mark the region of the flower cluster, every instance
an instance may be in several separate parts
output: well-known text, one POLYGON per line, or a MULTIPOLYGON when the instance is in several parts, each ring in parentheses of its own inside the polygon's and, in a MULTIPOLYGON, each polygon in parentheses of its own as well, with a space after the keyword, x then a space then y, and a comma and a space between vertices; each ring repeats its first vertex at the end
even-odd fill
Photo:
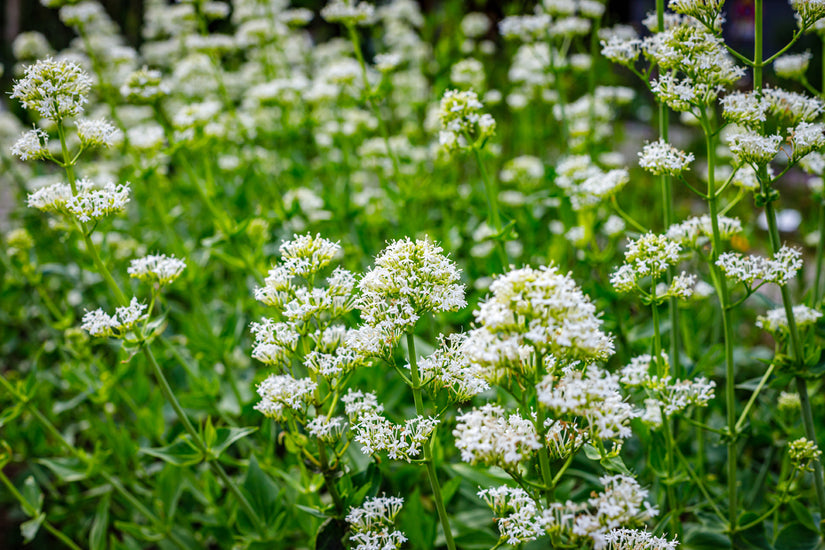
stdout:
POLYGON ((587 426, 592 439, 605 441, 610 440, 616 441, 627 438, 632 434, 629 425, 630 420, 639 414, 625 401, 620 391, 619 377, 590 364, 583 372, 570 368, 564 370, 558 378, 548 373, 537 386, 537 397, 539 402, 560 417, 571 416, 582 418, 587 426))
POLYGON ((783 140, 781 136, 777 134, 766 136, 754 131, 743 130, 739 132, 729 134, 728 137, 730 150, 734 154, 738 161, 758 166, 766 164, 773 160, 779 150, 783 140))
POLYGON ((615 195, 629 182, 629 175, 627 170, 618 168, 605 171, 594 164, 588 155, 575 155, 565 159, 558 164, 557 171, 556 183, 570 200, 574 210, 581 210, 594 207, 615 195))
POLYGON ((675 540, 671 541, 663 537, 657 537, 646 531, 622 528, 620 529, 614 529, 605 535, 604 540, 608 545, 606 550, 676 550, 679 543, 675 540))
POLYGON ((280 421, 286 420, 286 414, 288 410, 303 411, 308 403, 313 400, 313 394, 317 387, 316 383, 308 378, 297 379, 288 374, 281 375, 271 375, 258 385, 257 392, 261 399, 255 406, 256 410, 268 417, 280 421))
POLYGON ((474 409, 459 416, 453 433, 463 461, 474 464, 498 465, 504 467, 514 467, 542 446, 532 422, 516 413, 506 414, 503 408, 494 404, 486 404, 480 408, 474 409))
POLYGON ((114 315, 110 315, 99 309, 86 313, 83 317, 81 327, 94 337, 108 337, 123 338, 134 328, 136 324, 146 319, 146 313, 147 305, 141 302, 134 296, 129 305, 117 307, 114 315))
POLYGON ((159 255, 155 254, 132 260, 130 266, 127 271, 130 276, 145 282, 149 282, 153 284, 162 285, 170 284, 181 275, 186 266, 186 262, 173 256, 159 255))
POLYGON ((789 443, 788 454, 795 469, 802 471, 814 472, 813 462, 820 460, 822 452, 815 443, 803 437, 789 443))
POLYGON ((533 350, 552 356, 565 364, 579 360, 589 362, 609 357, 614 351, 612 339, 600 330, 601 322, 591 301, 581 291, 570 276, 564 275, 554 266, 543 266, 538 269, 527 267, 511 271, 495 279, 490 288, 492 294, 480 304, 474 314, 479 327, 469 332, 465 348, 470 360, 482 366, 487 380, 496 381, 511 368, 517 372, 530 368, 528 361, 533 350))
POLYGON ((418 365, 421 384, 436 390, 447 389, 450 397, 456 401, 467 401, 477 394, 490 388, 489 384, 482 377, 482 371, 479 365, 470 362, 464 348, 466 341, 466 334, 454 334, 447 337, 441 337, 442 343, 431 355, 418 359, 418 365))
POLYGON ((781 286, 796 276, 797 271, 802 267, 802 255, 799 249, 782 246, 772 259, 753 255, 746 257, 739 253, 729 252, 721 254, 715 263, 727 277, 743 284, 750 288, 758 281, 765 283, 774 283, 781 286))
POLYGON ((353 532, 350 537, 350 542, 357 543, 355 550, 393 550, 399 548, 408 538, 400 531, 393 529, 396 518, 403 505, 403 497, 370 497, 359 507, 351 508, 346 520, 350 525, 353 532))
POLYGON ((480 114, 483 105, 474 91, 447 90, 441 100, 439 115, 442 129, 439 135, 439 143, 447 152, 482 144, 495 133, 496 122, 490 114, 480 114))
POLYGON ((76 182, 77 194, 73 193, 71 185, 59 183, 39 189, 33 193, 29 194, 27 201, 29 207, 48 212, 59 212, 73 215, 78 221, 85 222, 93 220, 99 220, 110 214, 122 211, 130 199, 130 191, 129 184, 115 184, 110 182, 99 188, 91 181, 85 178, 76 182))
POLYGON ((483 499, 493 511, 500 534, 500 540, 512 545, 518 545, 535 539, 544 534, 544 529, 546 522, 541 511, 534 500, 523 489, 504 486, 500 486, 478 491, 478 496, 483 499))
POLYGON ((59 121, 69 117, 82 115, 92 83, 91 78, 80 66, 67 60, 55 60, 48 58, 26 67, 24 78, 15 83, 11 97, 18 99, 27 109, 35 111, 43 118, 59 121))
POLYGON ((465 306, 464 287, 460 282, 460 275, 455 263, 442 254, 442 249, 428 239, 412 241, 407 238, 391 242, 376 258, 373 266, 358 283, 361 293, 357 301, 364 323, 376 332, 379 337, 391 335, 391 339, 412 328, 423 313, 454 311, 465 306))
POLYGON ((684 152, 675 148, 664 140, 661 139, 652 143, 647 143, 639 154, 639 163, 642 168, 655 175, 668 175, 675 176, 682 173, 694 159, 693 154, 684 152))
MULTIPOLYGON (((671 225, 666 232, 666 237, 682 246, 697 248, 704 246, 713 236, 712 218, 706 214, 698 217, 692 217, 680 223, 671 225)), ((724 241, 728 241, 736 235, 742 232, 742 225, 740 219, 723 216, 717 216, 717 224, 720 238, 724 241)))
MULTIPOLYGON (((649 276, 655 282, 662 277, 669 267, 677 264, 679 260, 680 245, 666 236, 652 233, 648 233, 635 240, 629 240, 625 253, 625 263, 611 275, 610 282, 619 292, 628 292, 636 289, 642 280, 649 276)), ((673 290, 679 291, 678 285, 673 290)))
MULTIPOLYGON (((765 314, 757 317, 756 325, 774 334, 782 334, 788 332, 788 321, 785 309, 782 307, 770 310, 765 314)), ((816 310, 803 305, 795 305, 792 310, 795 322, 797 327, 801 328, 815 324, 823 314, 816 310)))
POLYGON ((798 80, 804 79, 813 55, 808 51, 798 54, 788 54, 778 57, 773 64, 775 73, 780 77, 789 79, 798 80))

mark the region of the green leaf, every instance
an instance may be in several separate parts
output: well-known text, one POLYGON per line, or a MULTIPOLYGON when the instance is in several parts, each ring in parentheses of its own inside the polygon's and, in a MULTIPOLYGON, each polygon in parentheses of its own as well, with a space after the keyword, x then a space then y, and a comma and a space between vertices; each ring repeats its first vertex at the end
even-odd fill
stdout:
POLYGON ((632 473, 626 466, 621 458, 617 456, 612 457, 608 457, 600 460, 601 465, 607 470, 609 471, 621 473, 627 475, 633 475, 632 473))
POLYGON ((817 532, 816 522, 810 509, 797 500, 791 500, 789 505, 794 515, 804 527, 811 531, 817 532))
POLYGON ((29 475, 24 481, 23 487, 21 493, 25 500, 36 513, 41 512, 43 504, 44 498, 42 493, 33 476, 29 475))
POLYGON ((428 550, 434 547, 435 530, 434 519, 438 515, 434 513, 430 514, 425 511, 422 505, 420 489, 416 489, 409 498, 405 498, 404 508, 397 521, 401 531, 405 533, 409 540, 410 547, 415 549, 428 550))
POLYGON ((454 477, 442 485, 442 495, 445 506, 449 503, 458 489, 462 481, 460 477, 454 477))
POLYGON ((716 531, 706 530, 700 530, 700 528, 688 530, 681 547, 685 550, 717 550, 731 548, 729 538, 724 534, 716 531))
POLYGON ((89 474, 89 469, 87 465, 77 458, 73 457, 62 457, 64 458, 40 459, 37 461, 51 470, 61 481, 68 482, 75 482, 87 478, 89 474))
POLYGON ((809 529, 801 523, 796 523, 785 526, 779 533, 775 542, 775 550, 813 550, 818 547, 820 539, 819 534, 815 531, 809 529))
MULTIPOLYGON (((744 531, 738 532, 734 538, 734 547, 738 549, 774 550, 768 541, 765 530, 764 521, 744 531)), ((759 516, 752 511, 743 515, 739 521, 740 524, 746 524, 756 520, 759 516)))
POLYGON ((159 458, 171 464, 178 466, 187 466, 197 464, 202 461, 202 454, 192 442, 190 437, 187 435, 182 437, 173 444, 164 447, 156 448, 141 448, 138 452, 159 458))
POLYGON ((210 453, 214 458, 218 458, 227 448, 237 441, 257 431, 258 427, 233 427, 231 428, 221 428, 217 429, 214 438, 214 443, 209 446, 210 453))
POLYGON ((330 516, 321 510, 316 508, 299 504, 296 504, 295 507, 317 518, 323 519, 325 520, 330 518, 330 516))
POLYGON ((345 548, 342 541, 347 532, 347 524, 343 520, 334 518, 328 518, 320 527, 316 535, 315 544, 315 550, 344 550, 345 548))
POLYGON ((46 517, 44 513, 38 513, 35 517, 22 523, 20 527, 21 533, 25 543, 30 543, 35 537, 46 517))
POLYGON ((110 493, 108 493, 99 501, 90 531, 90 535, 89 544, 90 550, 105 550, 107 547, 106 543, 109 521, 110 493))
POLYGON ((174 518, 179 500, 184 488, 184 483, 181 482, 180 470, 172 466, 165 466, 157 477, 157 482, 155 486, 155 491, 156 497, 162 504, 164 517, 169 523, 174 518))
POLYGON ((19 403, 12 406, 7 407, 0 415, 0 428, 13 421, 21 414, 24 409, 23 405, 19 403))
POLYGON ((499 486, 512 480, 504 471, 499 468, 495 467, 476 469, 468 464, 460 463, 459 464, 445 465, 446 470, 451 471, 460 476, 483 488, 488 488, 494 486, 499 486))
POLYGON ((246 478, 243 485, 243 489, 249 499, 252 506, 259 514, 262 521, 268 525, 278 512, 278 498, 280 494, 280 490, 278 486, 260 467, 254 455, 250 457, 246 478))
POLYGON ((588 443, 583 446, 586 457, 591 460, 598 461, 602 458, 600 453, 598 449, 593 445, 588 443))
POLYGON ((216 431, 210 417, 207 417, 203 431, 203 438, 204 444, 207 449, 211 449, 214 444, 215 444, 217 435, 216 431))

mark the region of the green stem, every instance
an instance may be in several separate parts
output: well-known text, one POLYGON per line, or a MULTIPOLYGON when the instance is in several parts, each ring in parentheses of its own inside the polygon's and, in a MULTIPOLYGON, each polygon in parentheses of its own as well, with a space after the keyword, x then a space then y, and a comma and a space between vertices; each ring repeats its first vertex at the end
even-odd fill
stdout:
POLYGON ((815 269, 814 286, 812 294, 812 300, 811 307, 818 308, 822 298, 822 280, 823 262, 825 262, 825 195, 820 200, 818 212, 818 240, 815 258, 815 269))
POLYGON ((736 424, 736 431, 741 430, 745 423, 748 415, 758 396, 767 382, 774 370, 776 365, 772 363, 761 379, 757 387, 751 395, 736 424))
POLYGON ((725 388, 728 432, 729 440, 727 444, 727 463, 729 514, 729 530, 732 539, 737 530, 738 508, 736 422, 735 365, 733 351, 733 332, 727 280, 716 263, 721 251, 722 241, 719 226, 718 198, 715 187, 715 145, 710 123, 706 111, 702 110, 702 125, 706 139, 708 171, 708 203, 712 229, 712 248, 709 260, 719 299, 723 323, 726 373, 726 384, 725 388))
POLYGON ((497 188, 494 181, 489 177, 480 154, 479 146, 472 146, 474 156, 483 180, 488 208, 488 222, 496 232, 496 247, 503 269, 508 270, 509 262, 502 240, 502 224, 497 202, 497 188))
POLYGON ((343 516, 345 511, 345 506, 336 485, 332 470, 330 467, 325 444, 321 439, 318 439, 319 458, 320 460, 321 468, 326 484, 328 490, 335 506, 337 512, 339 516, 343 516))
MULTIPOLYGON (((428 475, 431 486, 433 492, 433 496, 449 550, 455 550, 456 548, 444 503, 432 455, 431 443, 427 441, 424 445, 424 462, 426 463, 428 475)), ((420 381, 419 368, 418 368, 413 335, 411 331, 406 334, 408 347, 410 364, 413 396, 417 415, 424 416, 425 412, 420 381)))

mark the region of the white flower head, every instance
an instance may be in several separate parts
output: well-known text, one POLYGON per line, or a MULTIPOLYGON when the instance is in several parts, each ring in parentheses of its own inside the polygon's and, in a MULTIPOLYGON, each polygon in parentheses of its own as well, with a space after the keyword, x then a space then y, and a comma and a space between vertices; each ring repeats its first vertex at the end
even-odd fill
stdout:
POLYGON ((11 153, 23 161, 44 159, 49 157, 50 153, 48 147, 49 135, 40 128, 35 127, 23 133, 10 149, 11 153))
POLYGON ((351 507, 345 520, 350 524, 352 531, 349 542, 356 543, 355 550, 396 550, 408 539, 402 532, 394 529, 395 520, 403 505, 404 498, 380 496, 366 499, 361 507, 351 507))
POLYGON ((720 255, 716 263, 727 277, 752 288, 757 281, 763 281, 767 283, 772 283, 782 286, 794 277, 803 264, 801 252, 799 249, 783 246, 771 259, 760 256, 752 255, 746 257, 739 253, 733 252, 727 252, 720 255))
POLYGON ((639 163, 642 168, 655 175, 668 175, 675 176, 683 172, 694 159, 693 153, 686 153, 674 147, 661 139, 652 143, 647 143, 639 154, 639 163))
POLYGON ((11 97, 19 100, 28 109, 37 112, 41 117, 54 120, 60 120, 81 115, 88 100, 88 94, 91 88, 92 81, 88 74, 77 64, 64 60, 55 61, 51 58, 46 58, 26 68, 24 78, 15 83, 11 97))
POLYGON ((170 284, 180 276, 186 266, 186 262, 173 256, 159 255, 154 254, 132 260, 130 266, 127 270, 129 275, 142 281, 160 285, 170 284))
POLYGON ((83 147, 110 147, 122 139, 122 132, 104 119, 91 119, 81 118, 76 121, 78 136, 83 147))
POLYGON ((114 315, 109 315, 100 309, 86 313, 83 318, 81 328, 94 337, 108 337, 123 338, 139 322, 146 318, 145 312, 147 305, 140 302, 134 296, 127 306, 117 307, 114 315))

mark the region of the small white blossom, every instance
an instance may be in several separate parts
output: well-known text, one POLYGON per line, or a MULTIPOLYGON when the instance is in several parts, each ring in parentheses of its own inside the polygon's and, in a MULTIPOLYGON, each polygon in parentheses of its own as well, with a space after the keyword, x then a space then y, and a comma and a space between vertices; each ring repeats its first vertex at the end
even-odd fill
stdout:
POLYGON ((321 11, 321 16, 327 21, 331 23, 340 23, 348 26, 353 25, 370 25, 375 19, 375 9, 372 3, 355 0, 331 0, 321 11))
POLYGON ((107 121, 103 119, 91 119, 81 118, 76 121, 78 136, 83 147, 110 147, 122 138, 122 132, 107 121))
POLYGON ((140 258, 132 260, 130 266, 127 271, 130 276, 145 282, 149 282, 161 285, 170 284, 180 276, 186 266, 185 261, 172 256, 166 256, 164 253, 159 255, 150 255, 140 258))
POLYGON ((57 121, 69 117, 76 117, 83 113, 85 105, 88 101, 88 94, 91 88, 92 81, 88 74, 77 64, 64 60, 56 61, 50 58, 46 58, 26 68, 24 78, 15 83, 11 97, 19 100, 26 108, 37 112, 41 117, 57 121))
POLYGON ((137 298, 133 297, 129 305, 116 308, 115 315, 111 316, 107 314, 101 309, 86 313, 83 318, 81 328, 89 333, 92 337, 110 337, 121 338, 127 334, 137 323, 145 319, 144 311, 147 309, 147 305, 139 302, 137 298))
MULTIPOLYGON (((788 333, 788 321, 784 307, 770 310, 763 316, 761 315, 757 317, 756 325, 772 333, 788 333)), ((800 328, 815 324, 823 314, 816 310, 803 305, 795 305, 792 310, 795 322, 797 327, 800 328)))
POLYGON ((352 531, 349 542, 356 543, 355 550, 396 550, 408 539, 402 532, 394 529, 395 520, 403 505, 403 497, 368 497, 360 507, 351 508, 345 520, 350 524, 352 531))
POLYGON ((48 147, 49 135, 40 128, 35 127, 23 133, 10 149, 11 153, 19 158, 23 161, 32 160, 38 160, 50 157, 48 147))
POLYGON ((821 457, 822 453, 815 442, 811 441, 803 437, 789 443, 788 453, 794 468, 802 471, 815 472, 813 462, 819 461, 821 457))
POLYGON ((809 51, 797 54, 788 54, 778 57, 773 64, 775 72, 779 77, 796 80, 800 80, 804 78, 809 66, 812 55, 809 51))
POLYGON ((783 285, 796 276, 797 271, 802 267, 802 257, 799 249, 782 246, 772 259, 753 255, 746 257, 739 253, 729 252, 721 254, 716 263, 727 277, 751 287, 758 281, 783 285))
POLYGON ((313 398, 313 393, 318 385, 309 378, 296 379, 285 373, 284 375, 271 375, 258 385, 257 392, 261 399, 254 408, 266 416, 279 421, 285 421, 287 410, 301 411, 313 398))
POLYGON ((541 511, 534 500, 523 489, 501 486, 478 491, 478 496, 483 499, 493 511, 499 531, 501 540, 511 545, 519 545, 525 542, 531 541, 543 535, 546 522, 541 511))
POLYGON ((642 168, 655 175, 669 175, 674 176, 683 172, 694 159, 693 153, 686 153, 674 147, 661 139, 652 143, 647 143, 639 154, 639 163, 642 168))
POLYGON ((488 465, 514 466, 531 455, 542 446, 532 422, 516 413, 507 414, 499 405, 487 404, 478 409, 474 409, 459 416, 453 433, 463 461, 474 464, 481 463, 488 465))
POLYGON ((730 149, 739 161, 757 165, 761 165, 769 163, 777 154, 783 141, 781 136, 777 134, 768 136, 764 136, 756 132, 748 131, 735 132, 728 136, 730 149))
POLYGON ((605 535, 604 540, 608 543, 607 550, 676 550, 679 544, 677 540, 668 540, 663 537, 657 537, 646 531, 642 531, 637 529, 618 528, 612 530, 605 535))

